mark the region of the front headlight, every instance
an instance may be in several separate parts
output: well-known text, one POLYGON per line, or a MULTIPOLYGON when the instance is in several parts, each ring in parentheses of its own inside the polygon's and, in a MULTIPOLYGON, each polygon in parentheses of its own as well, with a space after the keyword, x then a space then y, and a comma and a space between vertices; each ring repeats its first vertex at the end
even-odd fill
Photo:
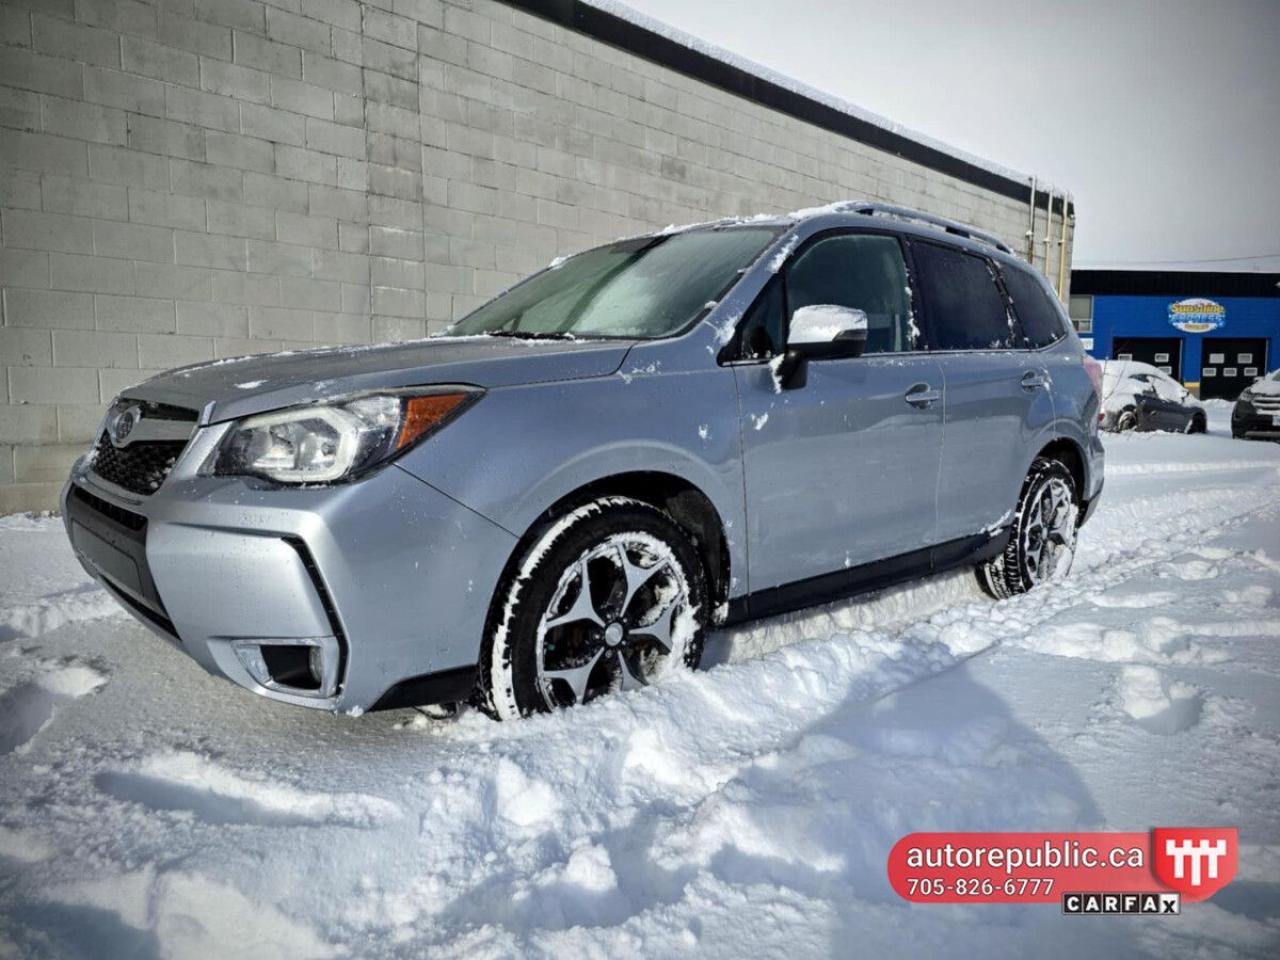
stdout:
POLYGON ((479 389, 452 387, 435 391, 389 392, 322 404, 312 404, 250 417, 237 423, 222 441, 212 460, 210 473, 219 476, 256 476, 284 484, 326 483, 352 478, 390 460, 448 422, 482 394, 479 389))

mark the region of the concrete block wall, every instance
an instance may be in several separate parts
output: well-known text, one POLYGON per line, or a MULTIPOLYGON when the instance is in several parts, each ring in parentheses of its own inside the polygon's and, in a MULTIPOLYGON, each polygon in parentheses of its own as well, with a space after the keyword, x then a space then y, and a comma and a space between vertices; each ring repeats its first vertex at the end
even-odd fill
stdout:
POLYGON ((857 195, 926 208, 982 225, 1022 248, 1027 206, 806 124, 493 0, 0 0, 0 512, 51 508, 70 463, 88 444, 105 404, 124 388, 168 367, 251 352, 420 337, 436 331, 556 255, 668 223, 794 208, 857 195))

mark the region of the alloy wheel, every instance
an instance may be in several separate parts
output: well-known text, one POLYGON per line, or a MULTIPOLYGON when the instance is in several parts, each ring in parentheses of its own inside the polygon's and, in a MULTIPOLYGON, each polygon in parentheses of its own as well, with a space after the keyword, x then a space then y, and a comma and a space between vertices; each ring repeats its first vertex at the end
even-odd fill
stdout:
POLYGON ((685 574, 668 545, 647 534, 636 532, 613 535, 587 549, 565 569, 540 622, 537 635, 536 664, 538 689, 549 708, 582 703, 611 690, 641 688, 660 673, 670 658, 680 659, 691 630, 686 622, 689 589, 685 574))
POLYGON ((1027 519, 1022 532, 1023 555, 1027 574, 1033 586, 1064 577, 1069 571, 1074 555, 1077 533, 1077 508, 1070 485, 1062 477, 1052 476, 1027 506, 1027 519))

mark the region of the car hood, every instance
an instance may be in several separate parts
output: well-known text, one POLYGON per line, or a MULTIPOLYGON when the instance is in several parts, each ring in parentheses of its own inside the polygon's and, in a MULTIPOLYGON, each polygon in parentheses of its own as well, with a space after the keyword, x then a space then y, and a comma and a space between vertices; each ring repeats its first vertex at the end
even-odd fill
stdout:
POLYGON ((469 337, 438 337, 402 343, 330 348, 227 359, 171 370, 126 391, 128 396, 200 410, 202 423, 214 423, 289 406, 367 390, 437 384, 468 384, 486 388, 581 379, 609 375, 619 368, 634 341, 604 340, 589 341, 525 340, 502 337, 477 336, 469 337))
POLYGON ((1250 393, 1255 396, 1261 395, 1270 396, 1280 395, 1280 380, 1267 378, 1256 381, 1247 388, 1250 393))

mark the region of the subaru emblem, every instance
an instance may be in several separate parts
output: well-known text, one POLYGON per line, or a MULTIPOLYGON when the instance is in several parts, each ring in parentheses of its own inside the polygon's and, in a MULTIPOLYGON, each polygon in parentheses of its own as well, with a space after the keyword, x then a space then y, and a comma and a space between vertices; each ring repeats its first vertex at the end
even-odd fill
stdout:
POLYGON ((121 447, 127 444, 129 436, 142 418, 142 408, 137 405, 131 405, 111 415, 107 428, 108 434, 114 446, 121 447))

